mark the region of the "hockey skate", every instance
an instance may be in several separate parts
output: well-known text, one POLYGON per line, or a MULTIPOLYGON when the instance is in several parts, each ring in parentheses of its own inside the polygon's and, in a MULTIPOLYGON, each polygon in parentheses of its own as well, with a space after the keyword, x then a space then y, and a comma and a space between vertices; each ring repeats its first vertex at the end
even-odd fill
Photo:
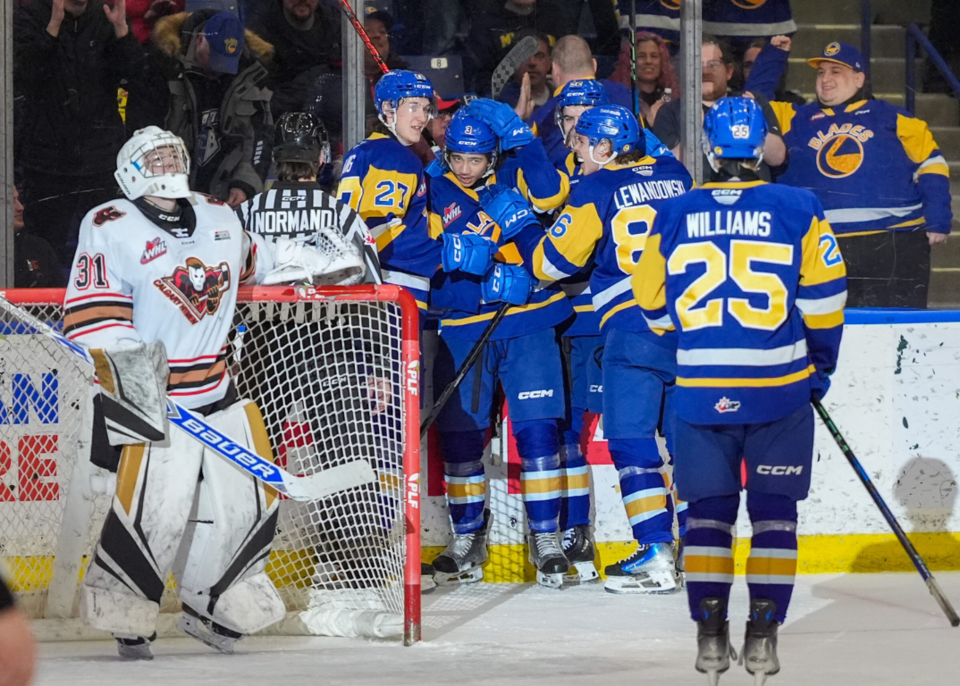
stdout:
POLYGON ((151 648, 151 643, 158 637, 155 632, 151 637, 138 637, 128 638, 116 636, 119 657, 124 660, 152 660, 153 656, 151 648))
POLYGON ((453 540, 441 554, 434 560, 432 565, 435 570, 434 578, 437 585, 453 585, 479 582, 483 577, 482 565, 488 559, 487 542, 487 534, 490 522, 490 511, 485 510, 483 526, 476 531, 466 534, 453 533, 453 540))
POLYGON ((741 652, 739 664, 743 664, 748 672, 753 675, 755 686, 763 686, 767 677, 778 673, 780 669, 779 661, 776 650, 779 624, 773 618, 777 608, 773 600, 765 599, 753 599, 751 603, 749 618, 746 625, 745 642, 741 652))
POLYGON ((720 598, 704 598, 700 603, 700 619, 697 623, 697 631, 698 653, 695 664, 696 671, 707 674, 709 686, 717 686, 720 675, 729 669, 731 657, 736 660, 736 654, 729 642, 729 623, 726 618, 726 602, 720 598))
POLYGON ((642 544, 631 556, 617 563, 608 566, 604 569, 607 576, 604 587, 607 592, 630 594, 670 594, 678 592, 681 587, 677 570, 673 543, 642 544))
POLYGON ((177 629, 185 633, 224 654, 233 654, 236 642, 241 639, 244 635, 226 628, 209 619, 201 617, 184 603, 182 613, 177 623, 177 629))
POLYGON ((557 532, 543 532, 539 533, 531 533, 528 537, 529 560, 537 570, 537 583, 543 587, 558 589, 562 587, 564 576, 570 568, 570 564, 563 552, 557 532))
POLYGON ((421 563, 421 594, 429 594, 436 590, 437 585, 434 577, 435 573, 435 569, 432 565, 425 563, 421 563))
POLYGON ((562 550, 571 567, 564 579, 565 583, 578 584, 589 583, 599 579, 599 574, 594 564, 595 547, 591 530, 589 525, 578 525, 563 531, 562 550))

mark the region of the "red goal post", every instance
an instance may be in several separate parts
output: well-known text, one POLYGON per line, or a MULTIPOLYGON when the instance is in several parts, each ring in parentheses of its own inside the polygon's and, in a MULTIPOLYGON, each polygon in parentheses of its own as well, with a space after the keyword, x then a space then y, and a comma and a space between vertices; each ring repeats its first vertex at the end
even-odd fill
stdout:
MULTIPOLYGON (((252 398, 262 409, 276 459, 292 473, 303 474, 359 458, 370 459, 379 481, 312 503, 282 502, 278 529, 267 570, 287 604, 288 615, 271 633, 386 637, 402 634, 407 646, 420 640, 420 347, 417 305, 399 286, 382 285, 343 287, 241 287, 233 327, 225 349, 227 365, 242 397, 252 398)), ((84 365, 16 318, 16 310, 0 309, 0 552, 19 603, 36 622, 39 635, 54 638, 89 637, 78 623, 76 592, 112 494, 114 476, 88 463, 93 381, 84 365)), ((57 327, 61 326, 63 289, 15 289, 2 292, 8 301, 57 327)), ((173 578, 161 604, 160 635, 179 608, 173 578)))

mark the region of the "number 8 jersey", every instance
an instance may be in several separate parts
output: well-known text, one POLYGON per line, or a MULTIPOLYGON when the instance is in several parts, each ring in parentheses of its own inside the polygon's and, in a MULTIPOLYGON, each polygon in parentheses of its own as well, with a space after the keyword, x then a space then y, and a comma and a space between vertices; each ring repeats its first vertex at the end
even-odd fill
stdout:
POLYGON ((802 189, 753 181, 710 184, 662 205, 634 278, 633 293, 654 334, 678 330, 677 379, 673 410, 690 424, 740 424, 769 422, 785 417, 810 401, 812 376, 831 373, 836 364, 843 325, 843 309, 846 299, 846 271, 836 240, 817 196, 802 189))
POLYGON ((631 291, 631 279, 660 206, 669 199, 685 194, 694 185, 688 171, 674 157, 658 158, 647 156, 635 162, 620 166, 615 162, 589 175, 581 177, 564 209, 533 254, 533 265, 537 278, 551 281, 567 278, 595 263, 590 280, 594 308, 600 319, 601 333, 611 327, 626 331, 649 331, 631 291))

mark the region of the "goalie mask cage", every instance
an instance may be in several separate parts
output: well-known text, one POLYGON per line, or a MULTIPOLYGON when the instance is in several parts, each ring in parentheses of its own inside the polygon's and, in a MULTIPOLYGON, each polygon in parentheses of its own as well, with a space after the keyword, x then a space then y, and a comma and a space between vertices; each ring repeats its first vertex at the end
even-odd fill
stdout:
MULTIPOLYGON (((396 286, 242 288, 226 352, 228 368, 241 397, 254 400, 262 410, 276 460, 291 473, 301 475, 359 459, 370 460, 379 480, 311 503, 283 499, 267 572, 287 605, 287 618, 265 633, 388 637, 402 634, 407 646, 420 639, 419 345, 417 308, 411 296, 396 286)), ((58 639, 103 636, 81 628, 78 617, 78 588, 113 495, 115 476, 89 463, 94 381, 85 364, 17 318, 17 311, 0 301, 0 553, 9 583, 41 638, 58 639)), ((63 291, 58 289, 6 290, 8 301, 60 329, 63 291)), ((171 632, 179 609, 174 569, 161 602, 160 636, 171 632)))

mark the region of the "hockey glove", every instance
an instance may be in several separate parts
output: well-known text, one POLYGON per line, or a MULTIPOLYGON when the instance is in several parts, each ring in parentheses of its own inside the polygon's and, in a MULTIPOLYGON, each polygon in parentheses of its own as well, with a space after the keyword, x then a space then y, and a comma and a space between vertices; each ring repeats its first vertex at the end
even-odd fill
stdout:
POLYGON ((482 299, 486 304, 500 301, 519 306, 527 303, 533 290, 533 281, 528 271, 521 266, 501 264, 496 264, 481 284, 482 299))
POLYGON ((486 274, 494 257, 498 250, 498 245, 486 237, 473 234, 445 234, 441 235, 443 243, 442 256, 442 267, 444 272, 460 271, 479 276, 486 274))
POLYGON ((468 105, 470 114, 487 123, 500 140, 500 149, 505 151, 526 145, 534 139, 533 131, 526 125, 509 105, 485 98, 478 98, 468 105))
POLYGON ((829 389, 831 381, 828 374, 822 370, 818 370, 810 377, 811 391, 811 399, 815 401, 821 401, 829 389))
POLYGON ((481 196, 481 205, 484 211, 500 226, 503 240, 513 239, 528 223, 537 222, 533 211, 521 194, 514 189, 500 184, 496 184, 488 188, 490 192, 481 196))

